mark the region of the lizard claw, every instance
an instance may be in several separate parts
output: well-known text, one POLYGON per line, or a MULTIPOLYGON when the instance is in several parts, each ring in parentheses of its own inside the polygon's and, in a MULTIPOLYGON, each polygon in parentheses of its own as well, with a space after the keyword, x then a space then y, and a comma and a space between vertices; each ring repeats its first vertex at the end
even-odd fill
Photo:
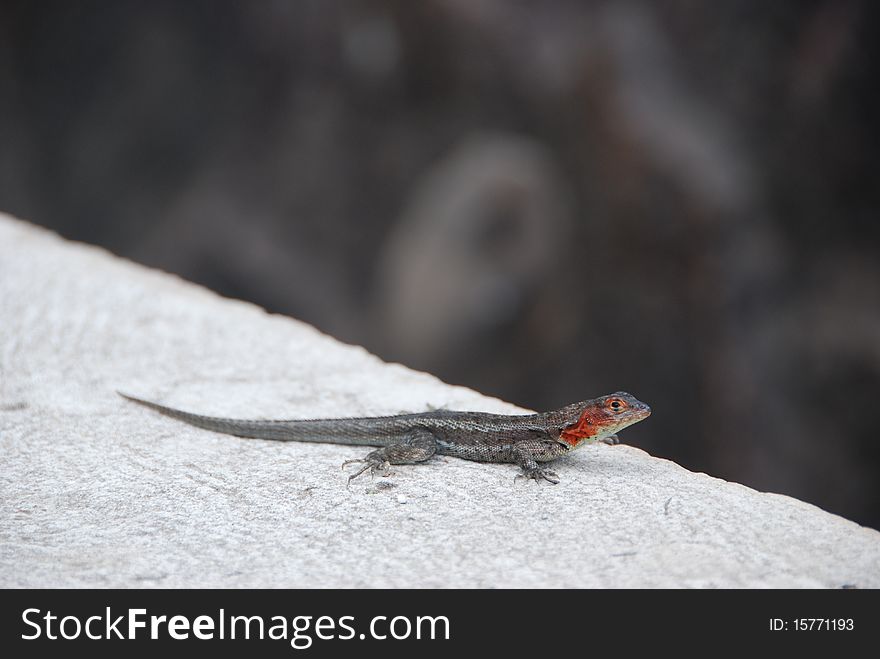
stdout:
POLYGON ((384 476, 389 476, 394 473, 389 471, 390 462, 369 457, 365 459, 352 459, 344 461, 341 468, 343 469, 350 464, 363 463, 362 467, 348 478, 347 485, 350 485, 351 481, 369 470, 371 477, 378 473, 384 476))
POLYGON ((515 481, 521 479, 534 480, 538 483, 543 479, 555 485, 560 482, 556 473, 548 469, 540 467, 537 467, 533 469, 524 470, 523 473, 519 474, 515 477, 515 481))

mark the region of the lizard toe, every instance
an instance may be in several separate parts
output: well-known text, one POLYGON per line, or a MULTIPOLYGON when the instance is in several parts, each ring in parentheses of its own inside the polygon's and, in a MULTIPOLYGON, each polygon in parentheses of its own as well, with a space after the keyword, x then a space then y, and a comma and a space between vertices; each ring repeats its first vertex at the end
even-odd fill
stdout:
POLYGON ((364 459, 356 459, 346 460, 341 467, 344 467, 350 464, 362 464, 362 467, 348 477, 348 485, 353 480, 368 471, 372 477, 378 474, 382 477, 387 477, 394 474, 390 469, 390 464, 387 460, 383 460, 369 456, 364 459))
POLYGON ((557 484, 560 482, 556 473, 548 469, 540 467, 538 467, 531 469, 524 469, 523 473, 519 474, 515 477, 515 481, 522 479, 538 481, 545 480, 553 484, 557 484))

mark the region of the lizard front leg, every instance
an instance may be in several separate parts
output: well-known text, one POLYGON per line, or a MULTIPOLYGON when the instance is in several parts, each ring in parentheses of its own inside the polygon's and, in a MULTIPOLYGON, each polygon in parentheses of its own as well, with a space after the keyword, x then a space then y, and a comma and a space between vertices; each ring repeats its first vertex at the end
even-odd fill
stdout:
POLYGON ((523 478, 532 479, 536 481, 545 480, 553 484, 559 484, 559 478, 553 471, 541 466, 539 462, 549 462, 568 452, 569 448, 563 444, 554 440, 549 439, 545 440, 526 440, 518 442, 513 446, 513 457, 524 473, 518 475, 516 479, 523 478))
POLYGON ((348 483, 368 470, 372 474, 379 473, 383 475, 390 475, 389 466, 395 464, 415 464, 423 462, 433 456, 437 448, 436 439, 432 433, 423 429, 413 430, 402 442, 382 447, 371 452, 363 459, 348 460, 343 463, 342 467, 355 463, 363 463, 364 466, 355 473, 349 476, 348 483))

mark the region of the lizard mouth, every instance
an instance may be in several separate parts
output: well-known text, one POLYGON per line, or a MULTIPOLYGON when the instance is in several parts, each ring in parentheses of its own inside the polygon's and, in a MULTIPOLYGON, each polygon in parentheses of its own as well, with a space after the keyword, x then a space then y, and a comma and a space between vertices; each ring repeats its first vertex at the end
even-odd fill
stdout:
POLYGON ((651 408, 647 405, 644 404, 638 408, 633 409, 629 419, 625 420, 625 425, 627 426, 642 420, 650 416, 652 412, 651 408))
POLYGON ((643 420, 651 415, 652 411, 648 405, 641 403, 638 407, 634 406, 630 408, 627 413, 614 424, 610 424, 613 426, 613 433, 619 432, 621 430, 643 420))

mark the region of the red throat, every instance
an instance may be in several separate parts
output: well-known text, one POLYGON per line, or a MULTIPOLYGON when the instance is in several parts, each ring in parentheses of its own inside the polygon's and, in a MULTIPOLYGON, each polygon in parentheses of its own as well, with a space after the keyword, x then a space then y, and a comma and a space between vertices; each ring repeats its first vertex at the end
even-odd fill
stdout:
POLYGON ((563 430, 560 434, 559 439, 572 447, 578 446, 582 441, 591 437, 597 434, 598 424, 590 418, 590 408, 583 411, 577 423, 563 430))

